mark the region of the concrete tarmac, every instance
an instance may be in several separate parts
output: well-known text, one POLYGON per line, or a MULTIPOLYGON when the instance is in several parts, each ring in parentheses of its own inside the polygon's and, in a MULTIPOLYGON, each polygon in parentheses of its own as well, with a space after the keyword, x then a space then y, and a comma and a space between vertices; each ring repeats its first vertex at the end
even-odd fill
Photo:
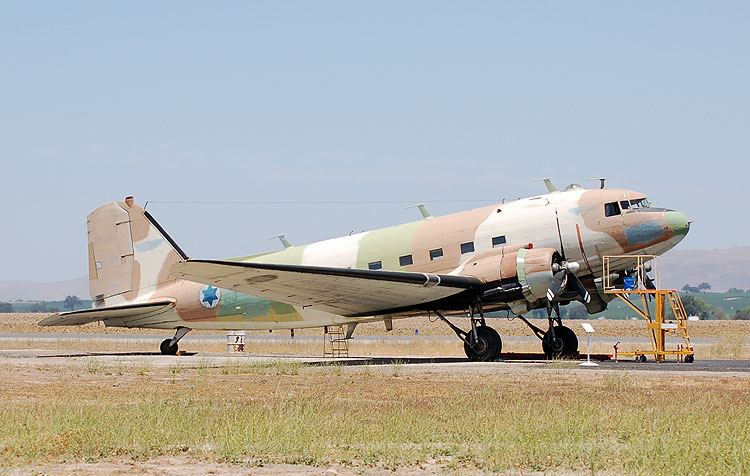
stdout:
POLYGON ((613 361, 600 361, 596 367, 583 367, 579 365, 585 360, 564 360, 552 361, 544 360, 541 354, 538 359, 504 360, 496 362, 469 362, 466 358, 446 357, 407 356, 355 357, 333 359, 309 355, 234 353, 195 352, 176 356, 166 356, 156 352, 90 352, 82 350, 0 350, 0 365, 11 366, 81 366, 93 360, 106 365, 147 365, 158 367, 220 367, 228 365, 260 364, 284 361, 296 362, 315 367, 335 364, 347 371, 360 371, 365 365, 368 371, 391 372, 396 365, 403 373, 480 374, 485 375, 534 370, 539 370, 566 373, 573 372, 608 372, 638 374, 644 373, 674 377, 680 375, 733 377, 750 379, 750 360, 697 360, 693 363, 680 363, 673 357, 664 362, 657 363, 651 358, 646 363, 637 363, 631 360, 613 361))
MULTIPOLYGON (((176 356, 163 356, 157 351, 160 341, 172 335, 168 330, 163 335, 131 334, 81 334, 63 333, 41 334, 0 334, 0 341, 66 342, 67 350, 48 350, 34 349, 33 344, 24 350, 0 350, 0 365, 40 365, 65 366, 93 359, 118 365, 147 363, 154 366, 213 367, 251 363, 272 362, 282 360, 293 361, 313 366, 330 365, 334 360, 316 355, 264 354, 252 353, 253 343, 278 343, 291 342, 290 334, 250 334, 245 337, 248 353, 197 352, 176 356), (117 342, 153 342, 154 352, 102 351, 90 351, 92 341, 117 342)), ((469 362, 464 358, 455 357, 411 356, 353 357, 335 360, 337 364, 353 370, 366 364, 370 370, 391 369, 393 365, 398 365, 408 372, 471 373, 491 374, 528 369, 546 369, 558 371, 653 372, 661 374, 721 375, 725 376, 750 377, 750 360, 702 360, 698 354, 694 363, 680 363, 672 355, 664 362, 656 363, 651 355, 646 363, 635 363, 630 357, 618 362, 608 360, 606 355, 591 356, 600 365, 596 367, 579 367, 580 361, 547 361, 542 354, 503 354, 501 361, 484 363, 469 362)), ((390 342, 402 344, 413 342, 442 342, 456 340, 454 336, 410 336, 376 335, 372 336, 355 336, 354 341, 365 343, 390 342)), ((650 347, 650 339, 642 337, 601 337, 591 336, 591 344, 606 344, 608 348, 620 341, 623 349, 635 346, 642 348, 650 347)), ((225 343, 226 335, 188 335, 181 342, 225 343)), ((502 339, 507 348, 513 348, 512 344, 539 342, 535 336, 509 336, 502 339)), ((299 342, 322 342, 323 336, 298 335, 293 340, 299 342)), ((712 344, 719 341, 715 338, 692 338, 692 344, 712 344)), ((586 352, 586 338, 579 336, 580 352, 586 352)))
MULTIPOLYGON (((6 340, 74 340, 132 341, 134 340, 149 341, 160 342, 164 339, 172 336, 174 331, 165 330, 163 335, 149 334, 100 334, 56 333, 33 334, 23 333, 0 333, 0 341, 6 340)), ((457 340, 456 336, 414 336, 392 335, 372 335, 356 336, 352 339, 357 342, 392 342, 396 343, 427 342, 448 342, 457 340)), ((324 336, 299 335, 292 338, 287 334, 282 335, 278 333, 265 335, 250 334, 245 336, 245 342, 275 342, 279 343, 295 341, 306 342, 321 342, 324 336)), ((591 345, 600 343, 613 345, 618 342, 625 344, 649 344, 651 340, 647 337, 603 337, 591 336, 591 345)), ((180 342, 226 342, 226 335, 194 335, 188 334, 180 342)), ((539 338, 532 336, 501 336, 504 343, 509 342, 528 343, 539 342, 539 338)), ((718 342, 719 338, 709 337, 690 338, 694 344, 712 344, 718 342)), ((585 346, 586 336, 578 336, 580 344, 585 346)), ((675 336, 670 336, 669 341, 681 342, 683 340, 675 336)), ((746 338, 745 343, 750 345, 750 338, 746 338)))

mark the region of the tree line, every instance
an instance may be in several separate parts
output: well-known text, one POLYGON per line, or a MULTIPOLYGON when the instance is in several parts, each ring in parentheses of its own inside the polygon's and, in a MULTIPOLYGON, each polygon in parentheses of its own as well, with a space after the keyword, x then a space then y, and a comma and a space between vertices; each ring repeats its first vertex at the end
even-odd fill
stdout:
POLYGON ((39 313, 53 313, 60 312, 61 309, 70 311, 84 307, 84 303, 81 299, 74 295, 69 295, 62 301, 42 301, 31 303, 30 307, 27 303, 16 303, 17 309, 11 302, 0 302, 0 313, 26 312, 39 313))

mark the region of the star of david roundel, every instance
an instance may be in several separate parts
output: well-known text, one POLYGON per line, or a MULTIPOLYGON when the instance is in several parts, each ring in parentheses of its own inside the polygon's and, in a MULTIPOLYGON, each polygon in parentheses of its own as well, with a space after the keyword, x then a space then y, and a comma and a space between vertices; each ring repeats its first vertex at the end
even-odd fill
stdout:
POLYGON ((206 308, 215 308, 219 304, 221 297, 221 289, 219 288, 208 285, 206 285, 201 288, 199 295, 199 298, 202 305, 206 308))

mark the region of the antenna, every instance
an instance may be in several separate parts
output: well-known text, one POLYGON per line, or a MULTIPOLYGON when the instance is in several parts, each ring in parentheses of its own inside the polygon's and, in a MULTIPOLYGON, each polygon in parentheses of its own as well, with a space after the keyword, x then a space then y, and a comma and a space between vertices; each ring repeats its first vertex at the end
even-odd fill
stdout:
POLYGON ((600 183, 600 189, 604 189, 605 187, 605 178, 586 178, 588 179, 584 179, 584 181, 599 181, 600 183))
POLYGON ((555 193, 559 192, 559 189, 551 182, 551 178, 541 178, 537 179, 531 180, 531 182, 538 182, 543 181, 545 184, 549 193, 555 193))
POLYGON ((422 204, 418 204, 406 207, 407 209, 410 208, 418 208, 424 220, 425 219, 429 219, 433 218, 433 216, 426 208, 424 203, 420 203, 422 204))
POLYGON ((281 234, 277 235, 267 238, 267 240, 270 240, 278 238, 281 242, 285 249, 287 249, 293 247, 293 246, 286 238, 285 232, 281 234))

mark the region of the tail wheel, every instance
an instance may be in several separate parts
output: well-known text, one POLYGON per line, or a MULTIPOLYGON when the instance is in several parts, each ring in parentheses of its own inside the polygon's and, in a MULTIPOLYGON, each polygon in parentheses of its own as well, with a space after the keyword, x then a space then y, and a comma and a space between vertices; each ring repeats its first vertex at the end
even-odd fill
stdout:
POLYGON ((567 358, 576 357, 578 353, 578 339, 574 332, 569 328, 565 326, 554 326, 554 338, 553 340, 550 331, 545 333, 542 340, 542 347, 545 354, 548 358, 567 358))
MULTIPOLYGON (((488 326, 479 326, 476 328, 477 336, 477 341, 473 346, 464 342, 464 349, 466 354, 470 361, 492 361, 497 359, 501 353, 502 345, 502 341, 498 333, 492 328, 488 326)), ((471 339, 471 331, 469 331, 467 338, 471 339)))
POLYGON ((178 350, 178 344, 170 345, 172 339, 166 339, 160 343, 160 348, 161 354, 166 355, 176 355, 178 350))

